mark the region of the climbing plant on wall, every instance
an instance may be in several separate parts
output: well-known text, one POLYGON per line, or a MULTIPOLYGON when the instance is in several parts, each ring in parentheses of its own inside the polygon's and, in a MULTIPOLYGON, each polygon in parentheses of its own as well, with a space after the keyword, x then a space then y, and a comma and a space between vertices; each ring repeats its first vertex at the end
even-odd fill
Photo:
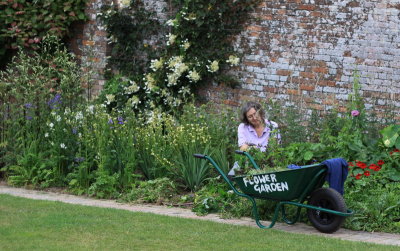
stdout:
MULTIPOLYGON (((160 107, 165 111, 172 111, 180 107, 194 92, 197 88, 211 81, 222 73, 222 70, 239 64, 239 56, 233 49, 232 42, 233 36, 241 31, 241 27, 250 16, 250 12, 260 1, 258 0, 176 0, 172 2, 177 12, 164 24, 169 30, 164 39, 164 47, 158 52, 160 56, 151 60, 144 74, 129 83, 125 81, 126 86, 122 89, 126 90, 124 96, 128 106, 135 110, 144 110, 151 111, 160 107)), ((104 102, 111 107, 117 104, 116 95, 121 96, 121 93, 108 93, 104 98, 104 102)), ((131 0, 131 7, 135 3, 142 2, 139 0, 131 0)), ((112 30, 108 26, 108 32, 112 30)), ((107 88, 114 90, 119 88, 107 88)))
POLYGON ((17 50, 19 47, 33 49, 35 50, 39 48, 39 44, 45 35, 54 35, 58 37, 62 37, 68 34, 68 29, 74 21, 86 20, 85 12, 86 0, 36 0, 32 1, 20 0, 2 0, 0 4, 0 61, 4 62, 4 57, 11 52, 17 50))
POLYGON ((143 74, 150 58, 155 57, 156 52, 153 48, 154 44, 149 46, 149 41, 152 36, 157 36, 162 30, 161 24, 157 19, 154 13, 145 9, 144 4, 140 1, 134 0, 127 3, 121 2, 122 7, 114 5, 106 5, 102 7, 102 12, 98 14, 98 17, 107 28, 109 43, 111 46, 111 52, 110 57, 107 62, 110 68, 116 69, 122 74, 133 77, 139 74, 143 74))

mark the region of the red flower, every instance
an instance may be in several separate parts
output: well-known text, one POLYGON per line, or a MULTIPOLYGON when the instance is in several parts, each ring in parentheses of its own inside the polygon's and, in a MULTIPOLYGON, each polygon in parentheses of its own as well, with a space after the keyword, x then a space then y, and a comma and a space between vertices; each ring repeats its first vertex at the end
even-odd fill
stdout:
POLYGON ((369 171, 365 171, 364 174, 366 176, 370 176, 370 172, 369 171))
POLYGON ((360 173, 356 175, 355 179, 359 180, 360 178, 361 180, 362 174, 361 175, 360 173))
POLYGON ((366 163, 360 162, 362 161, 357 161, 356 165, 362 169, 365 169, 367 167, 366 163))
POLYGON ((354 166, 353 162, 348 162, 348 165, 352 167, 354 166))
POLYGON ((375 164, 371 164, 369 167, 369 169, 373 170, 377 170, 375 169, 379 168, 379 166, 375 164))
POLYGON ((377 167, 376 169, 375 167, 375 171, 380 171, 381 169, 381 167, 377 167))
POLYGON ((394 149, 394 151, 391 151, 390 154, 391 155, 396 152, 400 152, 400 150, 398 149, 394 149))
POLYGON ((385 162, 382 160, 380 160, 376 163, 380 166, 382 166, 385 162))

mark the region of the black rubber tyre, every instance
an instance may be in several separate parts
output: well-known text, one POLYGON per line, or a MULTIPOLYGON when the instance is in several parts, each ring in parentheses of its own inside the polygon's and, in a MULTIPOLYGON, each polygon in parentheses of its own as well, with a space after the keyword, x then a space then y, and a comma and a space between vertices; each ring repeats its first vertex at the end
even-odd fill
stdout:
MULTIPOLYGON (((308 203, 310 205, 341 212, 347 212, 347 208, 344 200, 341 194, 335 190, 330 188, 319 188, 312 193, 308 203)), ((345 217, 316 210, 312 209, 307 209, 307 214, 310 221, 315 228, 321 232, 326 233, 332 233, 338 230, 344 221, 345 217)))

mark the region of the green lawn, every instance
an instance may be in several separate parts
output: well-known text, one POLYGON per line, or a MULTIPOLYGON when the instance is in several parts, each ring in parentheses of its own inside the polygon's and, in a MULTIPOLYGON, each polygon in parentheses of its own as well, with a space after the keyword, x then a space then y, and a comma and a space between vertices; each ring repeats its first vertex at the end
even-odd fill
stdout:
POLYGON ((356 242, 344 241, 332 238, 287 233, 276 230, 263 230, 258 228, 242 226, 236 226, 206 221, 186 219, 143 213, 139 213, 122 210, 73 205, 57 202, 32 200, 5 195, 0 195, 0 250, 141 250, 207 250, 228 250, 232 251, 243 250, 308 250, 399 250, 399 247, 378 245, 356 242))

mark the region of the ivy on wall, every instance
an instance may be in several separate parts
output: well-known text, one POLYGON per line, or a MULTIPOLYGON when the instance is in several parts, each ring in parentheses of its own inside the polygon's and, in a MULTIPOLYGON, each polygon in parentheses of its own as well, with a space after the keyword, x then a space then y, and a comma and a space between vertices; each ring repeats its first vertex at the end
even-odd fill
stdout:
MULTIPOLYGON (((250 11, 261 1, 255 0, 173 0, 174 7, 177 11, 175 15, 164 24, 170 31, 162 41, 165 46, 156 53, 160 56, 149 61, 148 68, 143 71, 144 75, 138 72, 139 76, 134 72, 130 75, 138 76, 130 81, 123 81, 125 93, 107 92, 109 90, 122 90, 108 85, 109 84, 116 85, 119 81, 114 80, 107 82, 103 96, 103 102, 111 108, 122 108, 116 104, 121 104, 118 97, 127 100, 126 105, 136 111, 146 111, 150 113, 155 109, 160 108, 165 111, 170 112, 178 110, 193 94, 200 86, 210 83, 213 79, 223 76, 224 70, 239 64, 240 56, 234 50, 232 44, 233 37, 241 31, 243 25, 250 17, 250 11)), ((111 26, 106 27, 112 39, 116 33, 111 26)), ((142 1, 139 0, 131 0, 131 7, 142 1)), ((121 45, 123 42, 115 41, 121 45)), ((135 33, 134 28, 131 33, 135 33)))
POLYGON ((110 5, 102 7, 102 12, 98 14, 98 17, 107 28, 109 42, 112 48, 110 57, 107 62, 110 68, 116 69, 122 74, 133 77, 136 75, 144 73, 150 58, 155 57, 156 50, 148 44, 148 40, 153 36, 157 36, 162 31, 162 27, 160 23, 157 19, 154 12, 146 10, 142 1, 132 0, 127 6, 120 8, 114 5, 110 5))
POLYGON ((86 0, 54 0, 50 1, 46 0, 0 0, 0 61, 4 63, 6 55, 10 55, 20 47, 35 50, 39 48, 39 44, 45 35, 54 35, 61 38, 68 34, 68 28, 73 22, 86 20, 85 12, 86 0))

